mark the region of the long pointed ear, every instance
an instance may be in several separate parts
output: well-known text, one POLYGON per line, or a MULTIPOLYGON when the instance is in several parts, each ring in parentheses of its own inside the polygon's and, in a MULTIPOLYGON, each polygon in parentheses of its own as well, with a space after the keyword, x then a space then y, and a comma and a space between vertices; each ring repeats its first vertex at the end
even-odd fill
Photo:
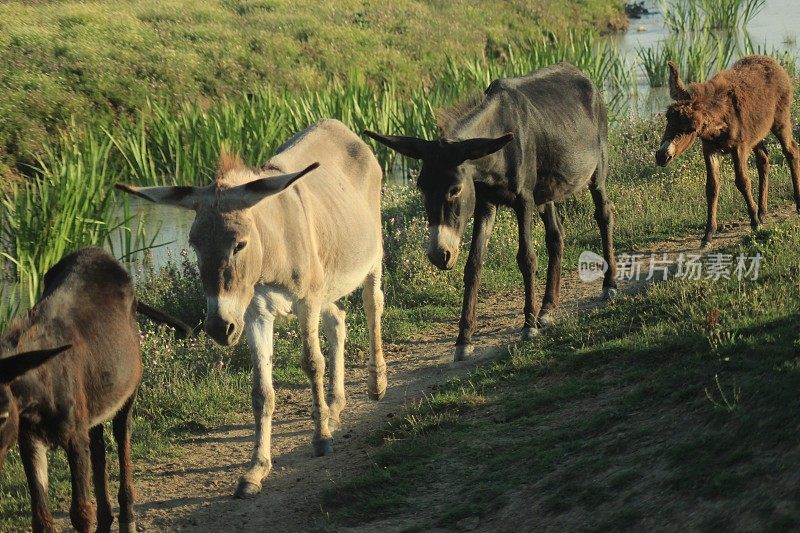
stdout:
POLYGON ((687 100, 692 97, 686 88, 683 82, 680 78, 676 64, 669 60, 668 65, 670 72, 669 83, 670 95, 675 101, 683 100, 687 100))
POLYGON ((252 207, 267 197, 280 193, 302 177, 309 173, 320 166, 319 162, 315 162, 298 172, 276 176, 262 178, 230 189, 224 193, 226 200, 230 200, 234 202, 238 208, 248 208, 252 207))
POLYGON ((206 188, 187 186, 167 186, 145 187, 138 187, 121 183, 117 183, 114 188, 135 195, 144 199, 155 203, 175 206, 187 209, 195 210, 206 188))
POLYGON ((414 137, 382 135, 368 130, 363 130, 364 134, 380 143, 385 145, 403 155, 416 159, 425 159, 432 152, 431 148, 438 143, 414 137))
POLYGON ((496 152, 502 148, 514 138, 514 134, 509 132, 497 138, 477 138, 460 141, 455 144, 463 160, 472 160, 481 158, 496 152))
POLYGON ((7 358, 0 359, 0 383, 9 383, 23 374, 39 366, 54 356, 70 348, 71 348, 71 343, 57 348, 26 352, 21 353, 7 358))

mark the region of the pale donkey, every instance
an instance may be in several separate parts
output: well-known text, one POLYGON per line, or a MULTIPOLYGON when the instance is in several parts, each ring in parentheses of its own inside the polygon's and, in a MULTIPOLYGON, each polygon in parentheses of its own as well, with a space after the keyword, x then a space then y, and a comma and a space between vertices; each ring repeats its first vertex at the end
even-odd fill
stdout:
POLYGON ((380 399, 386 391, 386 371, 381 338, 381 318, 384 298, 381 286, 383 252, 380 209, 382 170, 368 146, 339 120, 323 120, 296 134, 276 151, 260 172, 247 167, 239 158, 222 153, 215 183, 205 187, 135 187, 118 184, 118 188, 155 202, 193 209, 196 213, 189 240, 197 255, 202 285, 207 298, 206 332, 221 345, 234 345, 245 331, 253 362, 253 407, 255 419, 255 448, 248 469, 240 479, 235 495, 244 498, 256 496, 271 468, 270 442, 275 396, 272 382, 273 320, 293 313, 298 316, 303 346, 301 364, 312 385, 313 451, 318 456, 332 452, 332 432, 337 426, 345 403, 344 374, 345 312, 336 302, 362 286, 371 344, 369 364, 368 390, 372 399, 380 399), (326 402, 323 382, 325 363, 320 349, 319 319, 329 344, 330 375, 329 394, 326 402))

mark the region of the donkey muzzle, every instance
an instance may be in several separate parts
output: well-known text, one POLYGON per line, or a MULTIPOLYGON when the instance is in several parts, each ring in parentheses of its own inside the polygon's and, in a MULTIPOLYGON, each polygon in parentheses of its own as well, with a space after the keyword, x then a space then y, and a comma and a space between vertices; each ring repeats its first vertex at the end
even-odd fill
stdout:
POLYGON ((460 241, 460 237, 456 231, 449 226, 443 225, 434 225, 429 227, 429 244, 427 252, 427 257, 432 264, 441 270, 448 270, 452 269, 458 257, 460 241))
POLYGON ((675 150, 674 144, 670 141, 665 141, 659 148, 656 152, 655 156, 656 162, 659 166, 664 167, 674 158, 675 150))

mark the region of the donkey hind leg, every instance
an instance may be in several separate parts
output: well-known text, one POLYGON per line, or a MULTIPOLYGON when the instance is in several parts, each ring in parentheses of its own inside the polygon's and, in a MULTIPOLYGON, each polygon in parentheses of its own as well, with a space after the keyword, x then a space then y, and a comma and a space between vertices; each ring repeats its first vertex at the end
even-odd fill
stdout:
MULTIPOLYGON (((596 174, 590 185, 590 191, 595 208, 594 216, 600 231, 603 257, 607 267, 604 276, 602 297, 607 300, 614 298, 617 293, 617 267, 613 239, 615 217, 605 189, 605 176, 598 180, 596 174)), ((596 173, 601 171, 597 169, 596 173)))
POLYGON ((103 433, 104 428, 102 423, 90 429, 90 440, 91 462, 92 467, 95 498, 97 506, 97 532, 100 533, 110 532, 113 521, 113 517, 110 500, 108 494, 108 479, 106 463, 106 456, 105 443, 103 433))
POLYGON ((33 532, 48 532, 55 531, 53 519, 48 507, 48 471, 47 448, 44 442, 24 430, 19 433, 18 439, 21 457, 29 488, 31 498, 32 526, 33 532))
POLYGON ((769 155, 765 143, 762 141, 754 147, 753 151, 758 172, 759 180, 758 218, 760 223, 765 223, 768 209, 768 177, 770 166, 769 155))
POLYGON ((370 353, 368 383, 368 393, 371 399, 379 400, 384 396, 387 386, 387 366, 384 359, 381 328, 381 324, 384 307, 384 296, 381 286, 382 269, 381 262, 378 261, 373 271, 368 274, 364 284, 362 298, 369 329, 370 343, 370 353))
POLYGON ((779 124, 774 125, 773 132, 780 142, 782 149, 790 168, 793 185, 795 203, 798 214, 800 214, 800 149, 792 134, 791 121, 787 110, 786 116, 779 124))
POLYGON ((340 427, 340 414, 346 404, 346 400, 344 384, 344 350, 346 334, 345 317, 345 311, 335 303, 331 303, 322 310, 322 325, 323 333, 328 343, 328 362, 330 366, 328 396, 327 401, 329 409, 329 426, 331 433, 340 427))
POLYGON ((329 410, 325 399, 324 382, 325 360, 320 349, 319 326, 321 309, 318 303, 306 300, 300 302, 298 315, 303 345, 303 352, 301 358, 301 365, 303 370, 309 378, 312 396, 312 415, 315 425, 315 431, 312 443, 316 457, 333 453, 333 441, 329 426, 329 410))
POLYGON ((736 186, 744 198, 746 203, 752 229, 756 229, 759 223, 757 215, 757 209, 753 197, 751 189, 751 183, 748 172, 747 165, 747 153, 743 148, 739 148, 732 151, 731 155, 733 160, 736 186))
POLYGON ((71 475, 72 503, 70 509, 71 522, 76 531, 80 533, 88 533, 91 529, 95 513, 95 509, 90 497, 89 481, 91 465, 90 456, 90 441, 88 428, 83 428, 79 426, 68 440, 65 447, 71 475))
MULTIPOLYGON (((513 207, 516 215, 518 228, 518 250, 516 258, 518 268, 522 276, 524 289, 523 327, 521 336, 523 340, 529 340, 539 334, 537 319, 537 312, 535 298, 535 279, 537 267, 537 257, 532 241, 532 229, 535 204, 531 199, 520 199, 513 207)), ((548 276, 548 287, 550 287, 550 276, 548 276)), ((548 269, 548 274, 552 272, 548 269)))
POLYGON ((113 433, 117 448, 120 472, 120 481, 118 495, 119 510, 120 514, 119 519, 120 533, 136 533, 136 527, 135 518, 133 510, 134 499, 133 478, 133 471, 131 455, 132 411, 134 402, 138 391, 138 387, 115 416, 112 421, 113 433))
POLYGON ((542 209, 540 215, 545 225, 545 238, 548 255, 547 283, 538 319, 538 324, 545 327, 553 324, 553 313, 557 307, 560 300, 560 281, 564 242, 564 230, 554 202, 548 202, 542 209))
POLYGON ((249 308, 245 322, 247 339, 253 365, 252 404, 255 423, 255 442, 251 460, 244 475, 240 477, 235 494, 236 498, 253 498, 260 492, 263 480, 271 471, 271 442, 272 420, 275 404, 275 395, 272 378, 274 315, 263 312, 251 315, 249 308))

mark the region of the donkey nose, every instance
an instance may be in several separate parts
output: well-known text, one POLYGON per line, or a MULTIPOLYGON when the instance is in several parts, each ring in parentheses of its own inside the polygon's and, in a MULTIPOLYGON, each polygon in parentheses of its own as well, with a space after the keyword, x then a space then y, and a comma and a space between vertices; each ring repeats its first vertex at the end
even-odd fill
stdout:
POLYGON ((233 323, 218 317, 214 317, 206 320, 204 327, 207 334, 218 343, 224 346, 232 345, 237 336, 236 331, 236 325, 233 323))
POLYGON ((428 254, 428 258, 433 265, 442 270, 447 270, 452 268, 451 261, 452 255, 451 251, 443 248, 439 248, 434 250, 430 250, 428 254))

